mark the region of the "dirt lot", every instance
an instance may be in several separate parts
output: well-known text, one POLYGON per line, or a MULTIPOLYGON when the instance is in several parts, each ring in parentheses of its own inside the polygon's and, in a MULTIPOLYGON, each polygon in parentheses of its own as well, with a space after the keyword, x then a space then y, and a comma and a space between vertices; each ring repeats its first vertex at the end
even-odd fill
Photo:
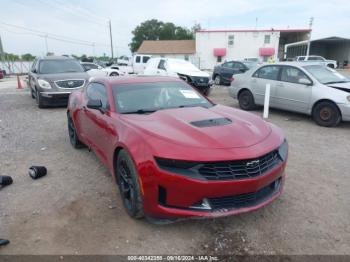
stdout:
MULTIPOLYGON (((14 81, 0 81, 0 175, 12 175, 14 184, 0 190, 0 238, 8 238, 12 242, 8 246, 0 248, 0 254, 264 254, 350 254, 350 158, 350 123, 344 123, 336 128, 323 128, 316 125, 306 116, 276 110, 272 110, 269 120, 282 128, 290 142, 290 155, 284 194, 277 200, 268 206, 255 212, 225 218, 208 220, 192 220, 161 226, 151 224, 144 220, 136 221, 129 218, 123 209, 120 198, 107 170, 98 160, 94 154, 85 149, 75 150, 69 144, 66 127, 65 108, 56 108, 39 110, 31 98, 27 90, 16 90, 14 81), (28 167, 35 164, 48 166, 48 176, 34 182, 27 174, 28 167)), ((229 98, 226 87, 215 88, 211 98, 216 102, 237 107, 237 102, 229 98)), ((263 110, 259 109, 253 113, 261 115, 263 110)))

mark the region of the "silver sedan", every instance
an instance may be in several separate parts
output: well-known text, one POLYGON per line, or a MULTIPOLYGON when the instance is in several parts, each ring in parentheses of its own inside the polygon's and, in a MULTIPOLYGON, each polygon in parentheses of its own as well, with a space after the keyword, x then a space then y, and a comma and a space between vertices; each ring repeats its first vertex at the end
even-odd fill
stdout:
POLYGON ((268 82, 270 85, 270 107, 282 109, 311 115, 315 122, 322 126, 330 127, 338 125, 340 121, 350 121, 350 80, 336 71, 332 69, 316 63, 281 62, 281 63, 263 65, 251 69, 244 74, 236 75, 230 86, 229 91, 231 96, 238 99, 240 107, 245 110, 252 110, 258 105, 264 105, 265 87, 268 82))

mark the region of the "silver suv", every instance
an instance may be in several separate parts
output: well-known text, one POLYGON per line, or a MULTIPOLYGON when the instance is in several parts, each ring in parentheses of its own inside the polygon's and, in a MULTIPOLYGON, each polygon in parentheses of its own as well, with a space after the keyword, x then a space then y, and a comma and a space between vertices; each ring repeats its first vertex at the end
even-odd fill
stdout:
POLYGON ((85 71, 81 64, 76 59, 65 57, 58 57, 51 56, 47 57, 41 58, 35 60, 28 75, 28 84, 31 91, 31 96, 36 99, 38 107, 41 108, 52 105, 61 106, 66 106, 68 101, 69 96, 72 91, 84 87, 87 82, 88 82, 89 76, 85 71))
POLYGON ((252 69, 243 74, 236 75, 229 89, 230 95, 234 98, 238 98, 240 107, 245 110, 251 110, 257 105, 264 105, 265 87, 268 82, 271 86, 270 101, 270 106, 272 107, 311 115, 317 124, 328 127, 335 126, 341 121, 350 121, 350 80, 333 69, 319 64, 291 62, 292 63, 280 63, 263 65, 252 69))

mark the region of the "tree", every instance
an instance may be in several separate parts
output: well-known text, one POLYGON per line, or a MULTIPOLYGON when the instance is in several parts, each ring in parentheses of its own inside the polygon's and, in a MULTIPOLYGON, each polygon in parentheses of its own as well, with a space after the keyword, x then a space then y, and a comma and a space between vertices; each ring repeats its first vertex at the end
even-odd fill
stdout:
POLYGON ((21 59, 25 61, 33 61, 35 58, 35 56, 31 55, 33 54, 27 53, 22 55, 21 54, 21 59))
POLYGON ((142 23, 135 28, 132 32, 133 36, 132 41, 129 45, 131 52, 135 52, 140 46, 144 40, 189 40, 194 38, 194 35, 192 31, 186 28, 178 26, 172 23, 168 22, 164 23, 155 19, 151 19, 153 20, 148 20, 142 23))

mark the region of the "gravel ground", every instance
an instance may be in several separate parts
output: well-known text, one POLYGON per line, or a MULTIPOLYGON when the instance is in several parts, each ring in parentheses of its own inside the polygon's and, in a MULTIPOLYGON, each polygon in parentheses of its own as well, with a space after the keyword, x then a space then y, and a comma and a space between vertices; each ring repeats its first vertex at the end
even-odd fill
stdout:
MULTIPOLYGON (((259 211, 224 218, 205 220, 190 220, 161 226, 151 224, 144 220, 135 221, 129 218, 123 208, 117 191, 107 170, 98 160, 94 154, 85 149, 75 150, 70 145, 67 137, 65 108, 56 108, 39 110, 30 96, 28 90, 16 90, 14 79, 0 80, 0 175, 12 175, 14 180, 13 184, 0 190, 0 238, 8 238, 11 242, 8 246, 0 248, 0 254, 265 254, 350 254, 350 179, 349 175, 350 165, 349 157, 350 147, 350 123, 342 123, 338 128, 323 128, 316 125, 309 117, 277 110, 271 110, 269 120, 283 129, 290 143, 290 155, 284 194, 277 200, 259 211), (30 165, 45 165, 48 169, 48 176, 34 182, 26 173, 30 165)), ((210 98, 216 102, 237 108, 237 102, 230 98, 225 87, 215 88, 210 98)), ((261 115, 263 110, 259 109, 252 113, 261 115)))

